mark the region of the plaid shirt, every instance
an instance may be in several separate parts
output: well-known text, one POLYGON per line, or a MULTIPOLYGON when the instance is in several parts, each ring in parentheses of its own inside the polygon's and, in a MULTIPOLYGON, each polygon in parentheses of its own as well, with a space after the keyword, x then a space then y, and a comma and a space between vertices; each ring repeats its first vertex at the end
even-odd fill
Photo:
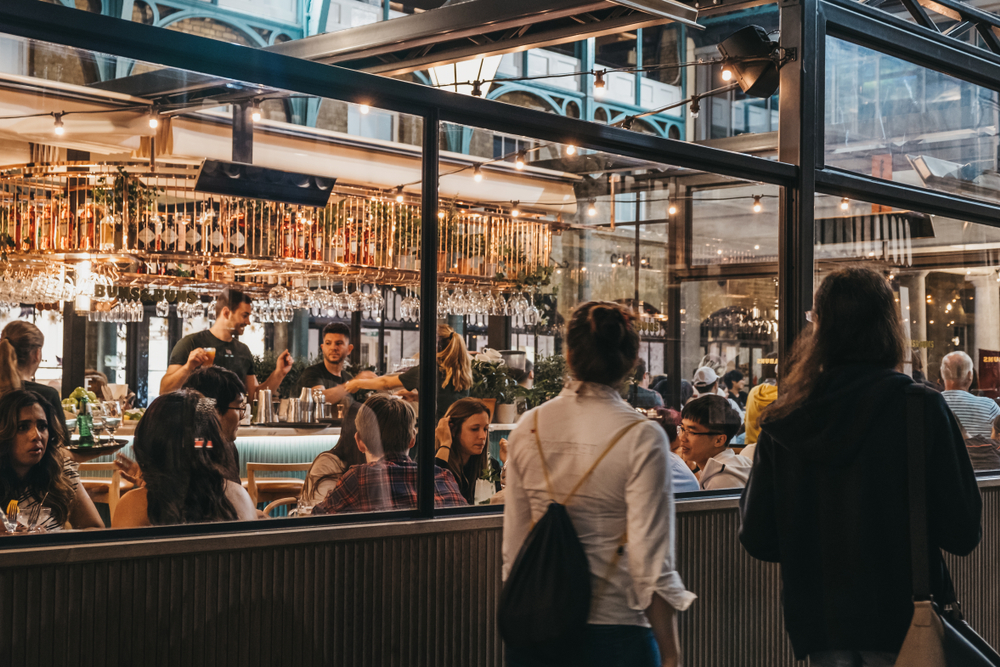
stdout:
MULTIPOLYGON (((362 512, 411 509, 417 508, 417 464, 405 454, 392 453, 375 462, 353 466, 344 473, 335 488, 329 493, 324 501, 313 508, 313 514, 318 515, 345 512, 362 512)), ((435 466, 435 507, 468 506, 460 491, 458 485, 450 471, 435 466)))

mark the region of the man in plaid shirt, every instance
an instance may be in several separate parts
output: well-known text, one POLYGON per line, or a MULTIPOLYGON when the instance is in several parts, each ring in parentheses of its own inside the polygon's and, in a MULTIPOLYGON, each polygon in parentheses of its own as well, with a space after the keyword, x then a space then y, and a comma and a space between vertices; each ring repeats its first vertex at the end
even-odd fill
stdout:
MULTIPOLYGON (((318 515, 345 512, 364 512, 417 508, 417 465, 408 455, 408 450, 415 445, 416 419, 413 410, 407 402, 376 393, 361 406, 356 419, 356 443, 366 457, 367 463, 349 468, 323 502, 313 507, 313 514, 318 515)), ((435 467, 435 507, 468 506, 454 478, 447 469, 435 467)))

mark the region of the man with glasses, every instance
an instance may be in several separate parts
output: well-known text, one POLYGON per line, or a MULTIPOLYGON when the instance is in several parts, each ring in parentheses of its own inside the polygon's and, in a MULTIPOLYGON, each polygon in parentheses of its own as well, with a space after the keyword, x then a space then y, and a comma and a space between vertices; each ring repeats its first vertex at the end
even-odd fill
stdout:
POLYGON ((728 400, 720 396, 712 394, 699 397, 686 405, 681 414, 681 424, 678 428, 679 453, 685 460, 695 463, 700 486, 704 490, 745 487, 753 463, 750 459, 737 455, 728 445, 740 429, 741 419, 728 400))
POLYGON ((217 366, 206 366, 195 371, 185 382, 184 387, 197 390, 207 397, 215 400, 223 435, 229 443, 234 443, 239 425, 247 411, 247 399, 242 381, 233 371, 217 366))

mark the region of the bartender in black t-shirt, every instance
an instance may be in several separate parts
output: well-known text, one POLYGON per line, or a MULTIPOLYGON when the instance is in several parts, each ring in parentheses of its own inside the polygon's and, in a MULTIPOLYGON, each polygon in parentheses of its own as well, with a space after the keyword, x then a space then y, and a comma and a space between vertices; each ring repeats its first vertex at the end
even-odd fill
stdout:
POLYGON ((324 361, 304 369, 293 391, 292 397, 299 396, 303 387, 323 389, 326 403, 339 403, 346 395, 344 384, 354 377, 343 369, 344 365, 353 349, 350 339, 350 328, 342 323, 332 323, 325 326, 322 332, 321 350, 324 361))
POLYGON ((167 371, 161 381, 160 395, 180 389, 193 372, 204 365, 212 365, 213 360, 206 348, 214 348, 214 364, 235 372, 244 382, 248 397, 254 397, 259 389, 271 389, 275 396, 280 384, 291 369, 293 362, 287 349, 278 357, 275 369, 264 383, 259 384, 253 369, 253 359, 248 347, 237 339, 249 324, 252 310, 252 299, 241 291, 229 287, 216 297, 216 320, 210 329, 188 335, 180 340, 171 353, 167 371))

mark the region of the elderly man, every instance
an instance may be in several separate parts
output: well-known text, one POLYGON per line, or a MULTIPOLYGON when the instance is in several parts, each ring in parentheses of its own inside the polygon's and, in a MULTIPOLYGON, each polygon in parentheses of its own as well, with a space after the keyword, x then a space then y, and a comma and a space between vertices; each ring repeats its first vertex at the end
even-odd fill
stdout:
POLYGON ((946 389, 942 394, 945 401, 953 412, 969 437, 979 436, 989 438, 991 434, 993 421, 1000 415, 1000 407, 994 399, 973 396, 968 390, 973 381, 973 361, 965 352, 957 351, 944 356, 941 363, 941 376, 946 389))

